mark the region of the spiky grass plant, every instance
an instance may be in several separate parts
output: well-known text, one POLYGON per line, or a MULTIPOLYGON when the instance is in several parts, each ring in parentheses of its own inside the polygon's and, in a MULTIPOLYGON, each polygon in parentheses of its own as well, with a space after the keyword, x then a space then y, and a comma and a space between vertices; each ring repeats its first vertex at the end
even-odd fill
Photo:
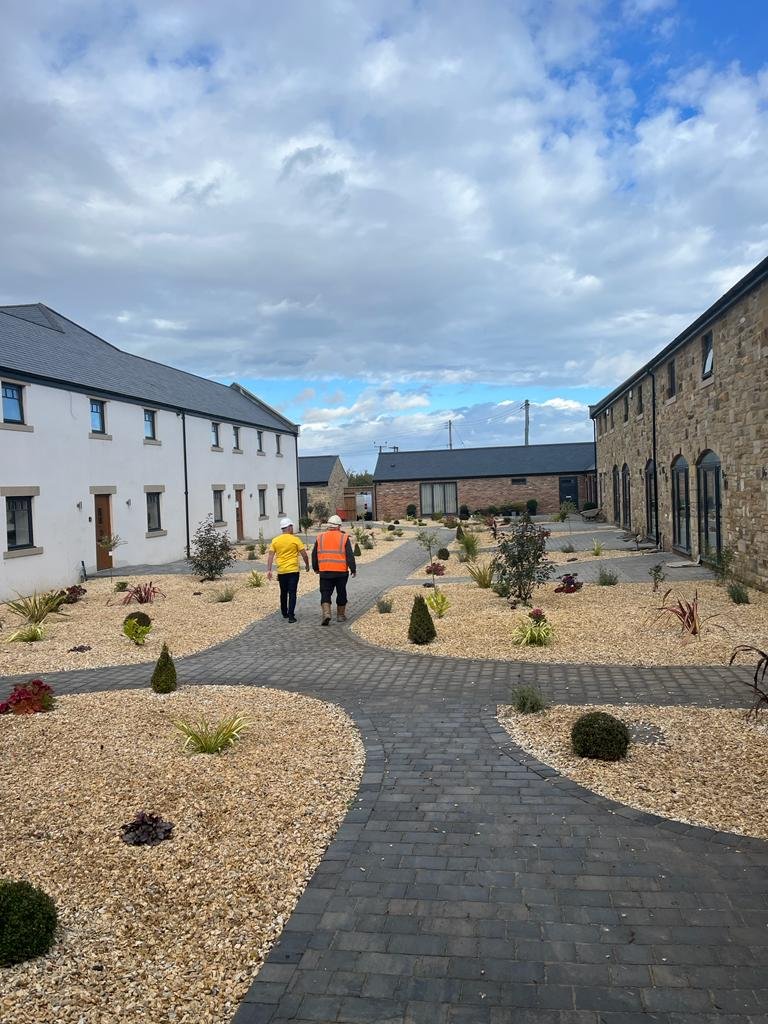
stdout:
POLYGON ((494 567, 492 563, 470 563, 468 566, 468 571, 471 577, 479 588, 484 589, 488 589, 492 586, 494 578, 494 567))
POLYGON ((604 545, 597 538, 593 538, 591 552, 593 555, 598 557, 602 555, 604 551, 604 545))
POLYGON ((262 588, 265 584, 265 579, 263 575, 255 570, 253 570, 247 578, 246 582, 249 587, 256 588, 262 588))
POLYGON ((550 644, 555 636, 551 623, 549 623, 543 610, 539 608, 533 608, 526 618, 522 619, 514 631, 511 638, 513 643, 519 646, 546 646, 550 644))
POLYGON ((662 599, 662 605, 658 610, 663 615, 669 615, 678 620, 681 627, 681 632, 684 637, 700 637, 703 624, 700 613, 698 593, 696 590, 692 600, 679 596, 674 603, 666 604, 667 600, 672 592, 671 588, 664 595, 662 599))
POLYGON ((515 690, 512 695, 512 705, 519 714, 530 714, 539 713, 547 709, 547 704, 544 698, 538 690, 529 686, 523 686, 515 690))
POLYGON ((425 600, 427 605, 437 618, 442 618, 451 606, 450 601, 443 591, 435 589, 434 592, 426 596, 425 600))
POLYGON ((241 714, 237 714, 213 724, 204 719, 194 722, 181 720, 174 722, 175 726, 184 737, 183 751, 194 754, 203 753, 217 753, 234 745, 241 737, 250 724, 247 718, 241 714))
POLYGON ((26 623, 35 624, 42 624, 49 614, 60 613, 61 607, 65 602, 67 596, 66 591, 52 591, 37 593, 24 597, 18 595, 16 600, 7 602, 7 609, 22 618, 26 623))
POLYGON ((44 629, 42 623, 30 623, 17 630, 8 637, 8 642, 15 642, 30 643, 44 640, 44 629))
POLYGON ((209 599, 211 603, 228 603, 233 601, 235 596, 235 589, 232 587, 224 587, 212 593, 209 599))

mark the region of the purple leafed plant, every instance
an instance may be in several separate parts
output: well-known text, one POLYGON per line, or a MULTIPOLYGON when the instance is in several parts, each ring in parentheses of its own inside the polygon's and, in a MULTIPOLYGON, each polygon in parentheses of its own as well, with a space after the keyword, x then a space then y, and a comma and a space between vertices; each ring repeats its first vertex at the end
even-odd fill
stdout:
POLYGON ((165 840, 172 838, 173 822, 164 821, 160 815, 140 811, 132 821, 121 826, 121 840, 128 845, 146 845, 155 846, 165 840))
POLYGON ((140 583, 128 588, 123 597, 121 603, 126 606, 134 601, 139 604, 143 604, 152 603, 157 596, 165 597, 164 593, 150 581, 145 583, 140 583))
POLYGON ((555 589, 555 593, 575 593, 583 587, 583 583, 577 580, 577 573, 566 573, 558 577, 562 583, 555 589))

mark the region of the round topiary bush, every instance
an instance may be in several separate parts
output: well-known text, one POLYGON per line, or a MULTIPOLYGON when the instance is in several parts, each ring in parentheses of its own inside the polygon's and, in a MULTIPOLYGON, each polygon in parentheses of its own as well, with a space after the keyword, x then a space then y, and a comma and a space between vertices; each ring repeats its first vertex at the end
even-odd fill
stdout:
POLYGON ((124 618, 124 624, 130 620, 135 620, 140 625, 144 627, 148 627, 152 625, 152 619, 148 614, 142 611, 132 611, 124 618))
POLYGON ((45 954, 53 944, 57 919, 57 911, 53 900, 42 890, 25 881, 0 881, 0 966, 6 967, 26 961, 45 954))
POLYGON ((438 550, 437 554, 437 558, 445 561, 449 560, 450 554, 449 550, 443 547, 438 550))
POLYGON ((630 741, 630 735, 627 726, 619 719, 607 713, 598 711, 584 714, 574 724, 571 731, 571 740, 573 751, 577 756, 608 761, 616 761, 625 758, 630 741))

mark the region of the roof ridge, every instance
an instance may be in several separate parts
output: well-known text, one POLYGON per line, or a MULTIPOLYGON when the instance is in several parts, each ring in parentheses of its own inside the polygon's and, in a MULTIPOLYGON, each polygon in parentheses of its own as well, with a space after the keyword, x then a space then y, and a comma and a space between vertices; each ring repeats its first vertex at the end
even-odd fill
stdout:
POLYGON ((0 306, 0 312, 4 313, 17 319, 20 319, 38 326, 47 327, 60 333, 64 333, 63 328, 52 319, 51 315, 54 311, 49 309, 45 304, 40 302, 36 303, 14 304, 4 306, 0 306), (31 320, 15 310, 29 310, 31 309, 37 309, 43 316, 46 322, 45 324, 41 324, 37 321, 31 320))

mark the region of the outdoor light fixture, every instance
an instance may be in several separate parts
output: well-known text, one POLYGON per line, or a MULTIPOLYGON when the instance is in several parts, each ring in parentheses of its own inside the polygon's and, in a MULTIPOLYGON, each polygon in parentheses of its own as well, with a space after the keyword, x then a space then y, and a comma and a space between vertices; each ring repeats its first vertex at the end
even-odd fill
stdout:
POLYGON ((131 506, 132 502, 131 498, 129 498, 126 500, 126 504, 129 508, 131 506))
POLYGON ((76 503, 76 507, 78 510, 82 510, 83 506, 83 504, 82 500, 76 503))

